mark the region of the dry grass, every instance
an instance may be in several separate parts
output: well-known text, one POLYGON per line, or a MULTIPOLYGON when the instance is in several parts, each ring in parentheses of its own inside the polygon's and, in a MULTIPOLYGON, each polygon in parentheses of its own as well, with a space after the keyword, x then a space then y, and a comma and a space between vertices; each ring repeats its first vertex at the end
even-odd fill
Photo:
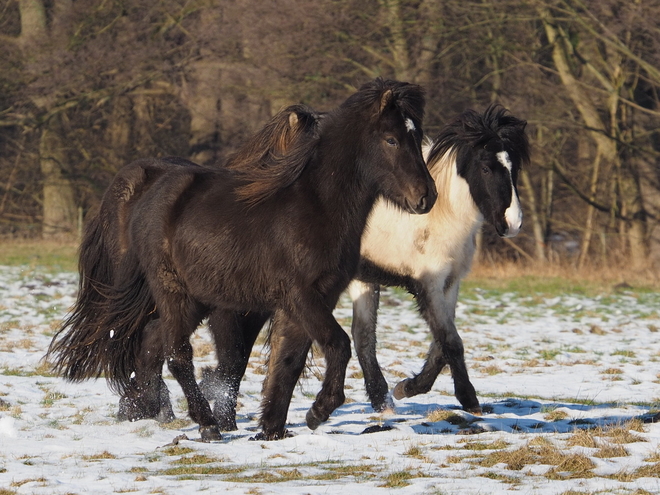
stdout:
POLYGON ((107 451, 103 451, 103 452, 97 454, 89 455, 84 455, 80 457, 84 460, 90 461, 108 459, 115 459, 116 457, 115 455, 107 451))
POLYGON ((176 445, 178 446, 172 446, 167 448, 162 451, 165 455, 170 456, 178 456, 183 455, 194 452, 194 449, 193 449, 189 447, 183 447, 176 445))
POLYGON ((492 442, 481 442, 475 441, 468 439, 462 439, 457 442, 462 449, 474 451, 495 450, 499 450, 506 449, 510 444, 504 440, 496 440, 492 442))
POLYGON ((436 422, 445 421, 460 428, 467 428, 472 423, 468 419, 450 410, 443 410, 441 409, 430 412, 427 416, 427 420, 430 422, 436 422))
POLYGON ((657 451, 650 455, 646 458, 644 460, 645 462, 654 463, 660 463, 660 450, 657 450, 657 451))
POLYGON ((598 448, 598 441, 593 432, 593 430, 583 429, 576 429, 572 434, 566 441, 566 445, 570 447, 575 446, 579 446, 589 448, 598 448))
POLYGON ((477 463, 480 467, 491 467, 497 464, 505 464, 507 469, 521 471, 525 466, 541 464, 551 466, 544 476, 550 479, 588 478, 593 476, 592 470, 596 467, 595 463, 587 456, 583 454, 569 453, 563 452, 551 442, 542 437, 538 437, 522 446, 511 450, 500 450, 490 453, 477 463))
MULTIPOLYGON (((581 429, 576 430, 566 441, 567 447, 578 446, 595 449, 599 449, 592 455, 597 458, 602 458, 625 457, 630 455, 628 451, 622 444, 645 441, 643 438, 631 432, 631 430, 638 431, 643 431, 643 423, 638 420, 632 420, 622 425, 618 425, 603 428, 581 429)), ((623 478, 638 475, 627 472, 616 476, 623 478)), ((653 457, 646 462, 654 462, 653 457)))
POLYGON ((496 365, 487 365, 489 366, 474 367, 480 372, 490 376, 496 375, 501 373, 505 371, 496 365))
POLYGON ((561 421, 567 419, 569 415, 566 411, 556 409, 552 409, 554 410, 549 411, 544 414, 544 420, 552 422, 557 421, 561 421))
POLYGON ((182 457, 175 461, 174 460, 174 464, 183 465, 193 465, 224 462, 227 460, 224 458, 219 458, 208 456, 204 454, 194 454, 196 455, 182 457))
POLYGON ((621 427, 617 427, 605 429, 602 434, 599 435, 607 438, 611 441, 618 444, 622 444, 638 442, 645 442, 646 440, 638 435, 631 432, 629 428, 623 426, 621 427))
POLYGON ((630 285, 639 287, 660 288, 660 277, 652 270, 632 271, 629 266, 624 267, 616 264, 605 266, 586 266, 578 268, 571 265, 555 264, 520 263, 502 263, 494 264, 481 261, 474 264, 468 279, 479 279, 506 280, 518 278, 560 278, 568 283, 576 283, 580 284, 587 283, 596 285, 613 287, 618 284, 625 282, 630 285))
POLYGON ((629 452, 620 444, 605 444, 600 447, 598 451, 594 455, 595 457, 600 458, 625 457, 629 456, 629 452))
POLYGON ((624 470, 607 477, 622 482, 631 482, 640 478, 660 478, 660 463, 653 464, 649 464, 641 466, 633 470, 624 470))

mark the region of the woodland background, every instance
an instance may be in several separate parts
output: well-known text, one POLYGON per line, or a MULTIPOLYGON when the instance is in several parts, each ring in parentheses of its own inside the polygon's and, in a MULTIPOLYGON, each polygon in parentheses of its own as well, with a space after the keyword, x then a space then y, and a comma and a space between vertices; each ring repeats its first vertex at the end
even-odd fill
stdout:
POLYGON ((518 184, 526 217, 523 232, 515 239, 502 241, 486 226, 481 245, 482 259, 599 268, 618 266, 660 275, 660 0, 43 0, 0 0, 0 238, 76 238, 84 215, 96 205, 116 170, 130 161, 145 156, 179 155, 203 163, 220 162, 282 106, 302 102, 324 111, 336 106, 363 83, 377 76, 419 83, 427 89, 426 133, 433 137, 446 121, 469 107, 481 111, 491 102, 500 103, 525 121, 533 152, 531 165, 525 169, 518 184))

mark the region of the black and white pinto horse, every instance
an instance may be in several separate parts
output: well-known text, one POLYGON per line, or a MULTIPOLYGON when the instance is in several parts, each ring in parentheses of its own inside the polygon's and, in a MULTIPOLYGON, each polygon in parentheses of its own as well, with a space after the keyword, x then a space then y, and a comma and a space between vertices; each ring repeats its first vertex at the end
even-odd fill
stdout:
POLYGON ((357 355, 363 371, 367 393, 375 411, 382 411, 392 406, 387 384, 376 359, 376 325, 380 286, 398 286, 407 289, 415 298, 420 312, 429 326, 433 336, 427 358, 420 373, 399 383, 393 390, 396 400, 428 392, 443 368, 449 364, 453 377, 456 397, 466 411, 480 413, 481 409, 465 365, 463 344, 455 325, 455 310, 461 280, 469 271, 475 251, 475 237, 484 220, 493 226, 500 237, 513 237, 519 232, 522 222, 522 212, 516 187, 519 169, 530 160, 529 144, 525 132, 526 122, 510 115, 502 106, 490 106, 483 114, 470 110, 463 113, 444 127, 437 138, 424 148, 427 164, 436 184, 439 195, 434 209, 425 217, 416 217, 391 207, 384 201, 377 201, 368 222, 368 227, 362 239, 361 260, 358 273, 349 290, 353 303, 352 334, 357 355))
MULTIPOLYGON (((438 200, 429 214, 421 216, 411 215, 382 200, 377 201, 368 220, 368 226, 362 238, 361 259, 356 279, 348 286, 354 302, 352 332, 356 352, 363 371, 367 393, 374 409, 379 412, 394 406, 376 356, 376 328, 380 286, 402 286, 415 296, 420 311, 431 329, 433 339, 424 367, 419 374, 398 384, 394 390, 394 397, 400 399, 429 391, 441 370, 448 364, 454 378, 456 397, 467 412, 480 413, 480 406, 466 369, 463 345, 454 323, 456 303, 461 279, 468 273, 475 251, 475 237, 484 220, 493 226, 501 237, 514 237, 522 226, 522 215, 516 185, 520 168, 530 160, 529 146, 525 132, 526 122, 515 117, 499 105, 492 105, 483 113, 467 110, 446 125, 434 141, 425 145, 425 157, 438 192, 438 200)), ((201 386, 208 399, 215 401, 214 412, 223 429, 236 430, 235 409, 239 387, 253 343, 268 315, 221 315, 224 321, 210 321, 218 356, 218 366, 216 370, 204 369, 201 386), (243 328, 229 333, 245 337, 236 343, 216 330, 233 326, 243 328)), ((280 325, 275 317, 270 338, 271 352, 277 354, 282 346, 280 325)), ((274 382, 269 373, 266 385, 274 382)), ((305 360, 298 356, 300 367, 305 360)))
MULTIPOLYGON (((105 194, 100 211, 87 228, 80 252, 81 289, 73 312, 54 337, 47 355, 57 371, 72 381, 105 376, 111 388, 117 391, 136 417, 156 417, 163 409, 162 367, 164 361, 186 395, 190 417, 199 424, 202 440, 220 439, 219 424, 195 379, 190 336, 206 316, 219 335, 242 331, 250 316, 271 314, 279 330, 271 358, 260 423, 263 439, 277 439, 285 435, 285 423, 290 399, 312 341, 319 343, 327 364, 322 388, 307 415, 307 424, 313 430, 344 402, 345 369, 350 357, 350 340, 331 313, 338 299, 356 273, 360 257, 360 240, 373 205, 382 196, 413 214, 428 213, 437 198, 436 189, 421 154, 424 97, 420 86, 378 79, 363 86, 336 109, 315 120, 280 154, 268 151, 277 145, 251 140, 234 159, 240 166, 209 169, 178 159, 149 160, 146 167, 136 163, 120 172, 105 194), (238 324, 219 327, 228 320, 238 324)), ((300 120, 289 113, 283 117, 294 124, 300 120)), ((237 342, 245 337, 233 334, 237 342)))

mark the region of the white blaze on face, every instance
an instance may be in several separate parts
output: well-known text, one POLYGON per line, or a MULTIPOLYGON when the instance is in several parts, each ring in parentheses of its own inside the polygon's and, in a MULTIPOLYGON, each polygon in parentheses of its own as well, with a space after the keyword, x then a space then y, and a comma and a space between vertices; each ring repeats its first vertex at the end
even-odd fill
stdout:
POLYGON ((410 132, 414 131, 416 129, 414 124, 412 120, 410 118, 406 118, 405 121, 406 129, 410 132))
POLYGON ((505 212, 505 216, 508 226, 508 232, 506 237, 513 237, 517 235, 522 225, 522 218, 523 216, 521 206, 512 179, 512 164, 508 152, 502 151, 497 154, 498 161, 509 171, 509 176, 511 181, 512 195, 510 205, 505 212))

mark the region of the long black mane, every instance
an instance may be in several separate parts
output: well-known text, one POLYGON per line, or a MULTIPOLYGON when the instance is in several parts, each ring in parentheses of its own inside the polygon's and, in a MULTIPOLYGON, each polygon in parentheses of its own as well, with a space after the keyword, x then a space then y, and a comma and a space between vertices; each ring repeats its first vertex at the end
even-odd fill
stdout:
POLYGON ((523 164, 530 164, 530 151, 528 139, 524 131, 527 122, 510 115, 507 109, 497 103, 489 106, 483 114, 470 109, 462 113, 447 124, 434 141, 427 158, 428 168, 433 169, 439 158, 449 152, 455 155, 460 153, 462 149, 481 147, 502 151, 507 151, 515 157, 523 164))
MULTIPOLYGON (((391 92, 391 101, 404 115, 412 120, 417 129, 421 129, 422 122, 424 117, 425 97, 425 93, 422 87, 404 82, 386 80, 378 78, 373 81, 366 83, 360 87, 359 91, 348 98, 340 107, 353 110, 373 107, 373 104, 379 100, 385 91, 391 92)), ((383 109, 375 107, 374 118, 383 109)))
POLYGON ((316 148, 319 140, 318 125, 318 114, 307 105, 292 105, 281 111, 229 158, 225 167, 233 171, 245 182, 236 189, 239 199, 253 206, 265 200, 278 190, 287 187, 297 179, 303 171, 316 148))

